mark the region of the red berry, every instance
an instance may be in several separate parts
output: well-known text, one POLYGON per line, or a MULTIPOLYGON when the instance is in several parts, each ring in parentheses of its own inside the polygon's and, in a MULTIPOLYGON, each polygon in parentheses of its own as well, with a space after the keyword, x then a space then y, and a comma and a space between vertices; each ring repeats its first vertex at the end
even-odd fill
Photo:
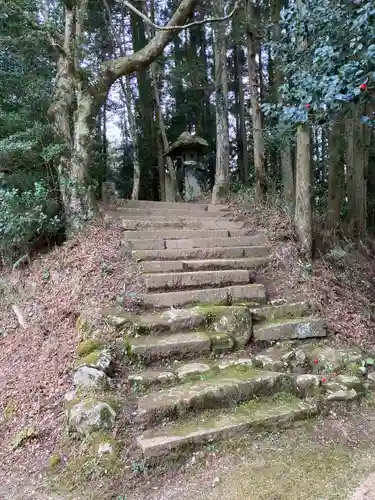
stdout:
POLYGON ((322 384, 323 383, 327 382, 327 380, 324 376, 321 380, 322 384))
POLYGON ((314 359, 313 362, 315 365, 319 363, 319 360, 318 359, 314 359))
POLYGON ((363 91, 367 90, 367 85, 366 83, 362 83, 360 86, 360 89, 363 91))
POLYGON ((309 109, 311 108, 311 104, 306 104, 306 108, 309 109))

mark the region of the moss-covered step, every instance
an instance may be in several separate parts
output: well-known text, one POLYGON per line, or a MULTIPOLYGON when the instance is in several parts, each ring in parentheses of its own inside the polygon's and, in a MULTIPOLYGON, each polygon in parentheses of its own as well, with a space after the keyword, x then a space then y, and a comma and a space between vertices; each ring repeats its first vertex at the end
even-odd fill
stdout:
POLYGON ((189 332, 155 336, 144 336, 136 338, 130 338, 126 339, 127 346, 130 354, 139 356, 143 359, 145 363, 148 363, 162 359, 172 359, 191 358, 208 355, 211 351, 211 346, 212 342, 209 336, 206 332, 189 332))
POLYGON ((135 314, 124 313, 108 310, 104 312, 104 316, 109 323, 125 333, 128 336, 137 336, 150 334, 154 336, 169 333, 180 333, 199 329, 201 330, 205 329, 209 330, 215 334, 226 334, 233 338, 236 342, 236 347, 244 346, 249 342, 252 332, 252 322, 250 309, 246 306, 232 306, 201 305, 190 308, 180 309, 175 308, 160 312, 139 315, 135 314))
POLYGON ((165 425, 161 428, 148 430, 141 436, 137 438, 137 443, 146 459, 158 458, 168 455, 174 455, 182 453, 215 441, 229 439, 236 436, 267 429, 287 427, 294 421, 304 419, 316 415, 318 411, 315 404, 310 404, 288 395, 285 402, 269 400, 252 401, 250 405, 237 406, 233 412, 214 411, 204 412, 188 419, 165 425))
POLYGON ((196 248, 188 249, 176 249, 154 250, 133 250, 132 255, 133 259, 140 262, 151 261, 198 260, 211 259, 227 259, 250 258, 267 258, 271 250, 266 246, 244 246, 236 247, 231 247, 196 248))
POLYGON ((137 414, 139 420, 149 425, 160 422, 166 418, 175 419, 183 416, 190 412, 195 412, 214 408, 225 407, 247 401, 257 397, 270 395, 281 392, 287 392, 292 393, 296 392, 295 380, 291 375, 284 373, 277 373, 261 371, 245 366, 230 366, 219 373, 211 373, 202 376, 202 380, 180 384, 170 388, 150 393, 139 398, 137 414))
POLYGON ((179 382, 198 380, 215 373, 218 374, 223 370, 231 366, 241 366, 252 367, 252 358, 230 358, 215 360, 203 357, 195 360, 178 362, 168 363, 163 367, 153 367, 131 373, 128 375, 128 379, 137 392, 140 393, 145 390, 155 387, 166 387, 179 382))
POLYGON ((168 332, 173 333, 184 331, 194 330, 206 325, 206 316, 196 308, 184 309, 177 309, 175 308, 160 312, 137 315, 138 314, 123 313, 112 310, 104 310, 103 315, 108 323, 129 335, 145 335, 149 334, 156 335, 168 332))
POLYGON ((309 316, 312 312, 312 306, 306 301, 294 301, 292 302, 286 302, 279 304, 273 304, 251 308, 252 318, 254 324, 256 324, 268 321, 269 322, 290 318, 309 316))
POLYGON ((292 339, 303 339, 319 337, 326 337, 326 330, 322 319, 310 317, 312 318, 297 318, 283 319, 276 321, 262 323, 253 327, 253 333, 255 341, 272 341, 292 339))
POLYGON ((287 371, 295 373, 308 373, 326 375, 330 373, 344 373, 354 375, 362 375, 363 371, 361 368, 366 357, 358 348, 348 347, 335 347, 329 344, 327 339, 316 341, 312 339, 300 341, 296 340, 282 342, 278 342, 274 345, 256 354, 253 358, 253 362, 254 366, 273 371, 287 371))
POLYGON ((182 291, 178 291, 159 293, 149 293, 141 295, 141 299, 144 307, 160 308, 179 307, 201 303, 217 304, 222 305, 229 305, 241 301, 250 301, 259 304, 264 304, 266 301, 266 294, 264 285, 258 284, 246 284, 244 285, 236 285, 218 288, 192 289, 182 291))

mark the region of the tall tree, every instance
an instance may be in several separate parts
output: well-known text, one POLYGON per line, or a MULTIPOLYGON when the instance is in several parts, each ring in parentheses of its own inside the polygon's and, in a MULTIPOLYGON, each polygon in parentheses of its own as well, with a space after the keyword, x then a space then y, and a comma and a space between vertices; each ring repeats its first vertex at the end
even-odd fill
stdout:
MULTIPOLYGON (((215 87, 216 103, 216 159, 215 182, 213 189, 212 200, 214 204, 222 202, 227 195, 229 188, 229 136, 228 113, 228 83, 227 60, 226 26, 225 22, 216 22, 214 26, 215 87)), ((225 9, 225 4, 224 0, 216 0, 213 3, 213 11, 216 17, 224 17, 225 9)))
POLYGON ((258 10, 255 7, 253 0, 246 0, 246 26, 247 48, 249 79, 249 84, 251 103, 251 111, 253 130, 253 137, 254 161, 256 184, 256 195, 260 201, 265 201, 267 188, 265 164, 265 157, 264 142, 262 122, 262 115, 260 98, 260 75, 257 71, 256 56, 259 49, 258 38, 258 26, 260 20, 256 18, 258 10))
MULTIPOLYGON (((309 261, 312 256, 312 218, 311 195, 311 170, 310 147, 310 130, 307 122, 299 124, 297 128, 296 149, 296 191, 295 214, 295 224, 303 254, 309 261)), ((306 7, 302 0, 297 0, 297 8, 301 20, 305 21, 306 13, 306 7)), ((302 53, 307 46, 307 41, 304 36, 300 36, 299 41, 299 48, 302 53)))

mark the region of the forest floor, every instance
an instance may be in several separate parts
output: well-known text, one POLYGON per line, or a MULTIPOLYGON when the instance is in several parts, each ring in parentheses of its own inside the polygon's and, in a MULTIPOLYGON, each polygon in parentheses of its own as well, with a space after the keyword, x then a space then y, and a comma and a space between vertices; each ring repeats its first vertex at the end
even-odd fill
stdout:
MULTIPOLYGON (((137 266, 131 261, 127 248, 121 245, 121 230, 115 218, 105 220, 100 218, 79 237, 36 258, 28 268, 4 271, 0 276, 0 427, 2 445, 0 449, 0 500, 57 500, 61 497, 43 493, 43 473, 54 455, 62 456, 64 463, 64 433, 63 396, 72 389, 71 373, 74 362, 76 346, 79 340, 75 326, 79 315, 84 314, 100 324, 100 308, 120 302, 128 311, 137 308, 137 296, 143 286, 137 266), (14 437, 24 428, 35 429, 35 437, 14 451, 14 437)), ((242 203, 233 206, 233 212, 248 225, 267 228, 274 249, 272 265, 258 279, 266 284, 272 298, 308 296, 326 322, 330 333, 340 345, 347 343, 375 348, 373 308, 375 301, 374 245, 370 242, 356 247, 346 240, 323 254, 324 246, 316 250, 317 256, 312 269, 304 265, 299 256, 290 220, 286 215, 275 210, 257 210, 242 203)), ((322 421, 305 428, 299 426, 294 430, 266 437, 247 449, 238 444, 238 457, 235 446, 229 453, 208 452, 187 470, 175 471, 162 478, 149 479, 135 472, 132 484, 137 485, 138 496, 123 496, 126 500, 148 498, 156 500, 202 498, 250 498, 248 489, 260 475, 254 473, 258 469, 280 461, 277 449, 284 450, 282 456, 295 456, 290 444, 309 433, 312 437, 305 441, 309 457, 319 441, 316 436, 325 436, 323 427, 328 424, 322 421), (234 488, 239 488, 234 478, 249 477, 236 493, 229 494, 228 465, 234 488), (205 460, 212 461, 216 466, 205 466, 205 460), (252 466, 245 470, 246 462, 252 466)), ((359 478, 375 470, 375 459, 369 457, 375 425, 368 413, 330 420, 340 443, 326 438, 333 445, 317 449, 316 464, 323 465, 319 481, 309 474, 311 462, 298 469, 295 461, 289 468, 302 479, 304 487, 310 492, 309 481, 314 481, 322 490, 321 499, 345 498, 332 489, 332 496, 327 496, 331 468, 336 468, 348 491, 357 485, 359 478), (327 460, 341 446, 344 457, 342 467, 327 460), (358 442, 353 453, 346 449, 348 443, 341 441, 347 434, 358 442), (353 481, 349 484, 344 470, 353 470, 353 481)), ((254 498, 261 500, 282 500, 293 497, 274 492, 272 488, 254 498)), ((293 483, 282 467, 275 475, 280 478, 280 489, 293 483)), ((321 232, 317 240, 324 243, 325 236, 321 232)), ((294 498, 311 498, 305 495, 294 498)))

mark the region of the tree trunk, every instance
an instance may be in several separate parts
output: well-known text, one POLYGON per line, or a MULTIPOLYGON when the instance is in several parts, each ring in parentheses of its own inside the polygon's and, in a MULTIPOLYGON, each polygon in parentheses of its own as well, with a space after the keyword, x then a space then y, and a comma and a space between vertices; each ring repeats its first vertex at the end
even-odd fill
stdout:
POLYGON ((344 195, 344 190, 345 186, 344 181, 344 166, 345 162, 344 151, 345 126, 342 117, 338 116, 331 125, 328 136, 328 204, 327 217, 328 221, 332 226, 336 226, 340 221, 341 208, 344 195))
MULTIPOLYGON (((296 193, 295 220, 296 230, 304 257, 310 261, 312 257, 312 216, 311 193, 311 164, 310 141, 310 130, 308 124, 302 123, 297 127, 296 162, 296 193)), ((305 7, 302 0, 297 0, 297 7, 301 16, 303 16, 305 7)), ((306 41, 300 38, 300 46, 302 50, 306 45, 306 41)))
MULTIPOLYGON (((215 181, 212 196, 212 204, 219 204, 226 200, 229 189, 229 137, 228 114, 228 87, 227 64, 227 47, 225 30, 226 26, 225 22, 217 22, 214 26, 214 32, 215 36, 214 43, 215 69, 216 105, 216 158, 215 181)), ((225 10, 224 0, 216 0, 213 4, 213 12, 215 17, 223 17, 225 10)))
POLYGON ((100 110, 100 106, 95 109, 93 98, 87 90, 78 71, 79 63, 78 49, 82 31, 81 25, 86 5, 84 1, 65 9, 65 25, 64 52, 60 54, 54 96, 48 113, 51 120, 55 133, 65 140, 67 149, 58 162, 57 168, 64 214, 66 233, 70 234, 80 230, 85 222, 94 215, 96 209, 93 189, 90 185, 89 168, 91 164, 93 144, 94 126, 94 120, 100 110))
POLYGON ((128 74, 125 78, 125 86, 121 80, 121 84, 124 96, 128 119, 129 127, 130 134, 132 142, 133 170, 133 183, 132 194, 131 196, 132 200, 138 200, 139 198, 141 171, 139 157, 139 153, 137 132, 137 128, 136 124, 135 115, 132 104, 134 101, 133 93, 131 87, 131 80, 128 74))
POLYGON ((310 155, 310 136, 308 124, 300 124, 297 129, 296 164, 296 194, 295 217, 295 221, 297 233, 304 256, 309 260, 312 258, 312 221, 311 198, 311 178, 310 155))
POLYGON ((264 142, 262 124, 261 104, 259 94, 260 90, 255 57, 259 46, 256 41, 255 24, 256 26, 255 9, 252 0, 247 0, 246 5, 246 10, 247 18, 246 22, 247 50, 250 94, 253 131, 254 151, 254 160, 256 183, 256 195, 259 201, 264 202, 266 199, 267 184, 266 179, 264 142))
MULTIPOLYGON (((294 185, 293 160, 291 149, 288 137, 284 137, 281 144, 280 157, 283 192, 284 201, 291 211, 294 207, 295 190, 294 185)), ((282 64, 279 58, 275 58, 275 83, 276 93, 275 100, 282 105, 282 97, 280 92, 278 89, 284 82, 284 76, 281 68, 282 64)), ((274 31, 273 35, 274 39, 278 41, 281 37, 280 22, 280 12, 284 2, 279 0, 275 0, 274 4, 273 15, 274 31)))
POLYGON ((239 132, 238 136, 239 144, 239 157, 241 168, 241 175, 243 184, 247 186, 249 175, 249 157, 247 147, 246 127, 245 112, 245 102, 243 80, 243 62, 245 57, 243 49, 240 45, 236 45, 234 50, 236 54, 236 76, 238 83, 238 112, 239 132))
POLYGON ((370 132, 368 126, 360 121, 359 116, 362 111, 357 109, 354 110, 355 116, 349 120, 348 124, 347 133, 348 140, 346 161, 348 174, 348 210, 349 232, 351 236, 362 237, 366 230, 367 214, 367 175, 369 156, 370 132))

